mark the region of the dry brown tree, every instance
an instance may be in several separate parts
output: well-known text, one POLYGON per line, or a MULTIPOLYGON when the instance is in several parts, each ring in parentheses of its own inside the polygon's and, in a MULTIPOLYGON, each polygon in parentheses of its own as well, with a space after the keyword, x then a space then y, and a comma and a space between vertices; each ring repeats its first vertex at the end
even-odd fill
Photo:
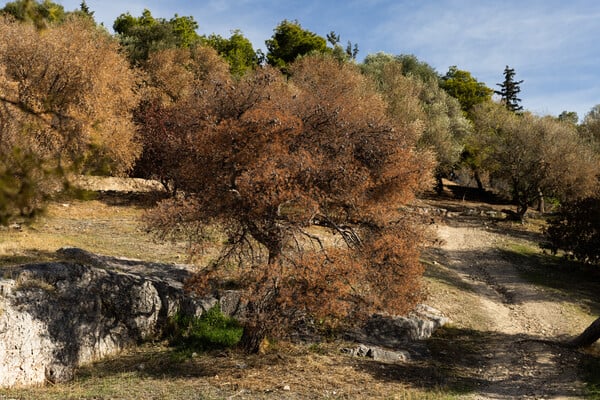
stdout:
POLYGON ((133 176, 159 180, 173 196, 181 185, 180 181, 190 177, 185 171, 187 163, 182 161, 193 147, 191 143, 195 135, 199 132, 197 124, 198 112, 202 112, 204 103, 220 85, 230 84, 229 66, 212 48, 203 46, 182 49, 169 49, 151 53, 148 60, 142 66, 144 73, 144 82, 141 101, 135 112, 135 121, 138 128, 138 135, 144 147, 133 171, 133 176))
POLYGON ((105 31, 98 28, 89 20, 73 18, 63 24, 39 31, 33 25, 4 19, 0 20, 0 92, 0 205, 3 222, 12 214, 30 215, 38 211, 52 188, 62 181, 68 172, 102 169, 107 172, 120 173, 131 168, 139 149, 134 138, 135 133, 130 113, 137 101, 134 91, 135 75, 119 52, 117 44, 105 31))
POLYGON ((174 230, 179 223, 199 223, 203 226, 218 226, 227 237, 220 258, 190 281, 190 287, 205 293, 234 281, 243 291, 248 306, 242 343, 247 350, 256 351, 266 335, 284 336, 294 324, 301 320, 319 321, 328 328, 362 321, 373 312, 404 313, 412 308, 420 296, 419 229, 398 209, 413 198, 415 192, 430 181, 431 157, 415 152, 415 139, 406 127, 393 125, 386 115, 386 105, 368 80, 354 66, 321 56, 304 57, 289 68, 289 80, 272 68, 259 69, 238 81, 216 81, 186 109, 182 130, 193 136, 182 153, 186 164, 177 167, 188 176, 180 181, 185 195, 162 203, 149 222, 163 231, 174 230), (323 236, 310 229, 316 225, 341 239, 341 246, 327 246, 323 236))

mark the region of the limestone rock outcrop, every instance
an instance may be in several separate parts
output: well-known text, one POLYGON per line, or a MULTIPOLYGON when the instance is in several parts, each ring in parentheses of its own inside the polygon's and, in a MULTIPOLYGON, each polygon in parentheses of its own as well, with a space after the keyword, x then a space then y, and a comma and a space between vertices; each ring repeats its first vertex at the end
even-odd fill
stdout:
POLYGON ((177 312, 198 316, 221 300, 228 310, 238 310, 239 297, 225 295, 221 298, 194 298, 184 292, 183 283, 191 272, 181 266, 143 262, 95 255, 79 249, 71 248, 58 250, 65 261, 35 264, 13 267, 0 282, 0 387, 6 387, 66 381, 72 379, 74 370, 78 365, 113 354, 147 339, 159 337, 168 324, 169 318, 177 312))

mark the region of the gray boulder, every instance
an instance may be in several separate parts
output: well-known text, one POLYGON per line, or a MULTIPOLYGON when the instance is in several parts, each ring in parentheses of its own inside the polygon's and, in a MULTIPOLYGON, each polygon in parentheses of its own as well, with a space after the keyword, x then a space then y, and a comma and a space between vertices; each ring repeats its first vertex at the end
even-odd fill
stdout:
POLYGON ((94 255, 79 249, 60 249, 59 253, 65 261, 27 265, 12 268, 10 276, 0 279, 0 387, 6 387, 72 380, 74 370, 77 366, 118 352, 145 340, 160 337, 168 325, 169 318, 177 312, 198 316, 219 302, 231 313, 240 312, 239 297, 234 293, 226 293, 220 298, 195 298, 184 292, 183 283, 191 274, 184 266, 152 263, 94 255))
POLYGON ((372 316, 364 328, 362 333, 368 342, 375 344, 393 348, 408 343, 426 339, 430 337, 434 331, 448 323, 449 319, 445 317, 437 310, 431 307, 421 304, 409 315, 405 317, 394 316, 376 315, 372 316))

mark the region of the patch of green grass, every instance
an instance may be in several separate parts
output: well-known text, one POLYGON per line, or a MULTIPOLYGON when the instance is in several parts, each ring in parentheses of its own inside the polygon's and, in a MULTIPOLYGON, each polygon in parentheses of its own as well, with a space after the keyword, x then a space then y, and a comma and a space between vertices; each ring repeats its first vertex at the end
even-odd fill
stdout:
POLYGON ((172 345, 178 347, 185 354, 191 354, 194 350, 199 351, 230 348, 236 345, 240 340, 243 332, 243 328, 239 322, 233 318, 227 316, 222 313, 218 305, 203 313, 200 317, 194 317, 184 316, 178 313, 172 320, 174 332, 170 341, 172 345))

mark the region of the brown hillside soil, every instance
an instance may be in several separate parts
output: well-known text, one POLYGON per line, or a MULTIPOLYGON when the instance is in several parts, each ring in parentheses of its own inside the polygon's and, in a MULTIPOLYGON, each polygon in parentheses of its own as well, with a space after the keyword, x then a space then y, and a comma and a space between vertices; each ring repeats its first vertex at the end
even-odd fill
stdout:
MULTIPOLYGON (((340 350, 354 344, 335 341, 313 344, 274 343, 261 355, 247 356, 236 350, 201 352, 182 352, 160 343, 151 343, 117 356, 82 367, 73 383, 37 388, 0 390, 0 399, 381 399, 502 399, 525 398, 535 399, 596 398, 588 386, 590 370, 599 384, 600 353, 573 351, 553 342, 579 333, 600 314, 600 284, 597 275, 582 273, 539 251, 541 221, 534 219, 523 225, 502 221, 496 212, 508 206, 461 200, 448 197, 420 200, 416 206, 432 214, 432 227, 438 239, 424 252, 423 260, 426 264, 427 304, 443 311, 453 322, 429 340, 409 347, 413 359, 406 363, 382 363, 343 354, 340 350)), ((62 246, 77 246, 93 252, 152 261, 184 262, 187 243, 160 243, 146 232, 140 218, 153 201, 153 196, 139 193, 138 182, 131 188, 128 182, 111 182, 106 186, 89 188, 108 191, 89 201, 67 201, 51 204, 47 216, 28 226, 0 229, 0 271, 17 263, 54 258, 56 249, 62 246)), ((193 260, 200 266, 210 254, 193 260)))

